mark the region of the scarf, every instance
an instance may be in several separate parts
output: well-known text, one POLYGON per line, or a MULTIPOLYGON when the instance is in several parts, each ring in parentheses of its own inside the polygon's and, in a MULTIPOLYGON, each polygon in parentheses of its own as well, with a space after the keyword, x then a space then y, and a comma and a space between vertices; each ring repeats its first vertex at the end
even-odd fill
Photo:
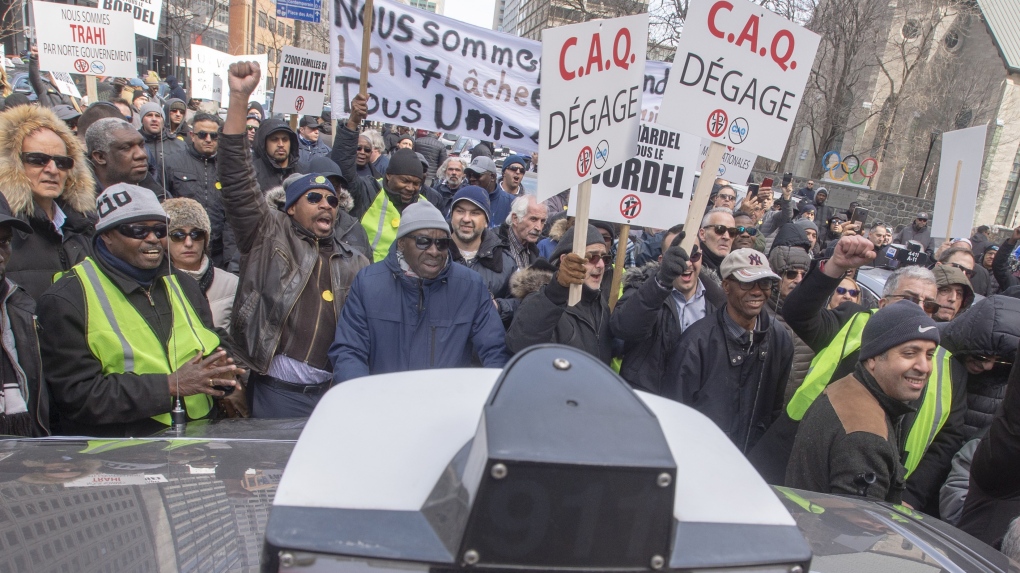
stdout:
POLYGON ((133 280, 143 287, 149 287, 152 283, 160 274, 163 269, 161 265, 151 269, 139 269, 118 258, 109 251, 102 240, 98 236, 94 242, 96 254, 104 263, 133 280))
POLYGON ((24 376, 19 376, 14 363, 18 358, 14 337, 6 307, 6 297, 9 291, 9 284, 4 280, 0 285, 0 300, 3 300, 0 327, 2 331, 3 349, 0 358, 0 434, 32 437, 32 429, 31 416, 28 411, 25 396, 27 396, 27 385, 24 376))
POLYGON ((709 267, 715 271, 719 270, 722 262, 725 257, 714 254, 707 246, 704 242, 699 239, 700 249, 702 253, 703 261, 703 265, 707 262, 709 267))
POLYGON ((214 278, 214 268, 211 266, 209 257, 204 255, 200 267, 197 271, 193 271, 177 268, 197 281, 203 293, 208 293, 208 289, 210 288, 214 278))

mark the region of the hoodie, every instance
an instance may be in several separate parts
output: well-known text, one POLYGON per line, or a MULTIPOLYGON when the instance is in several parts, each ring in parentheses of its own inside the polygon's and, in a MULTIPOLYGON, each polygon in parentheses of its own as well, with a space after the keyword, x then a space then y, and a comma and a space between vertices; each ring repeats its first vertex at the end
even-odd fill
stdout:
POLYGON ((178 99, 182 101, 187 101, 187 96, 185 91, 175 76, 169 74, 165 79, 170 90, 168 96, 172 99, 167 101, 168 104, 173 99, 178 99))
POLYGON ((256 172, 256 177, 261 190, 265 193, 277 186, 282 186, 284 179, 294 173, 303 173, 307 171, 306 166, 299 161, 299 147, 297 135, 282 119, 269 119, 261 123, 256 133, 254 149, 254 164, 256 172), (286 167, 282 167, 266 154, 266 141, 273 133, 284 132, 288 135, 290 142, 290 153, 288 162, 286 167))

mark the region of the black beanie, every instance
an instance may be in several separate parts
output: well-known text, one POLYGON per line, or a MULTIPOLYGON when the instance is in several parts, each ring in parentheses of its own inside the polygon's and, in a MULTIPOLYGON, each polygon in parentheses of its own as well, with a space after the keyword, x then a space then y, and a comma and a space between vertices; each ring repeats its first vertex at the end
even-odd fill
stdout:
POLYGON ((908 300, 902 300, 884 307, 874 314, 868 321, 863 330, 859 355, 860 361, 877 356, 892 348, 913 340, 928 340, 940 344, 940 334, 935 322, 915 303, 908 300))
MULTIPOLYGON (((573 250, 573 242, 576 227, 571 227, 561 238, 553 252, 549 257, 549 261, 557 266, 560 256, 573 250)), ((589 224, 587 231, 587 240, 586 245, 599 244, 605 245, 604 238, 597 228, 589 224)))
POLYGON ((390 158, 389 164, 386 170, 386 175, 402 175, 413 176, 423 180, 424 174, 422 165, 418 157, 413 151, 405 149, 399 149, 394 152, 390 158))

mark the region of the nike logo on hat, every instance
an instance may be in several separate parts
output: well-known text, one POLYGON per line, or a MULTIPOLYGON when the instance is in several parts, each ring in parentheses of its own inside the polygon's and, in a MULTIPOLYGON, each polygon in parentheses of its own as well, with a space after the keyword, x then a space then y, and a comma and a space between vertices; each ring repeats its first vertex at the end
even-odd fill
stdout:
POLYGON ((937 328, 934 326, 924 327, 918 326, 918 329, 919 333, 924 333, 929 332, 927 331, 937 328))

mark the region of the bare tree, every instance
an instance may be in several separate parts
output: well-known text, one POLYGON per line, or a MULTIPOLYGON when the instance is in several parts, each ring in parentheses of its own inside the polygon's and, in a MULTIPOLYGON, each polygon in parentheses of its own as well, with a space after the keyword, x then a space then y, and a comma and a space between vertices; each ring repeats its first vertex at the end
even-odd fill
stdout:
MULTIPOLYGON (((187 54, 190 46, 196 38, 206 33, 213 26, 218 14, 227 7, 216 0, 177 0, 165 3, 162 19, 165 27, 165 35, 161 34, 159 41, 165 48, 166 53, 175 54, 187 54), (165 44, 168 39, 169 45, 165 44)), ((177 71, 176 58, 173 67, 177 71)))

